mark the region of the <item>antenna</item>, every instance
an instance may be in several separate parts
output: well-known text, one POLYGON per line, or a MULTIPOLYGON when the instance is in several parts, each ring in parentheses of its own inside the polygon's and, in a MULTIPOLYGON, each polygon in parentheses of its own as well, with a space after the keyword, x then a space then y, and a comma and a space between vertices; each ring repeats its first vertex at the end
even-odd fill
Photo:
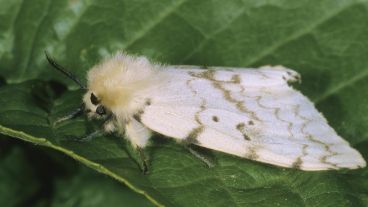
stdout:
POLYGON ((48 55, 47 51, 45 51, 45 54, 46 58, 51 66, 52 66, 57 70, 59 71, 72 80, 78 85, 79 85, 81 89, 87 89, 75 75, 70 72, 60 65, 53 59, 48 55))

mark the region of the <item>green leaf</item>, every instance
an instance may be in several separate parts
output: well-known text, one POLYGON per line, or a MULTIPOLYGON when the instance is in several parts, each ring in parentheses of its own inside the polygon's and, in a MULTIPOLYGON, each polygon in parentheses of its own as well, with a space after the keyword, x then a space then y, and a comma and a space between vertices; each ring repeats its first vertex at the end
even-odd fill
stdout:
POLYGON ((0 74, 6 81, 7 85, 0 88, 0 132, 18 138, 58 150, 94 169, 110 176, 124 183, 137 192, 143 194, 156 205, 179 206, 368 206, 368 169, 351 171, 307 172, 279 168, 238 158, 220 153, 208 151, 216 161, 216 167, 209 169, 179 145, 168 139, 155 137, 153 145, 148 149, 151 159, 151 172, 145 176, 141 174, 137 166, 125 151, 126 141, 116 137, 99 137, 89 142, 77 142, 70 138, 83 136, 93 131, 94 125, 80 118, 53 126, 55 119, 79 106, 82 91, 67 91, 55 101, 49 94, 49 84, 38 80, 55 80, 73 88, 73 83, 49 68, 42 53, 45 49, 79 76, 83 78, 88 68, 118 49, 145 55, 153 59, 172 64, 218 65, 242 67, 280 64, 295 69, 302 74, 303 80, 300 90, 314 101, 335 129, 367 158, 368 154, 368 107, 368 46, 368 0, 312 0, 290 1, 281 0, 269 1, 265 0, 233 1, 208 0, 198 1, 181 0, 131 1, 106 0, 64 1, 0 1, 0 15, 4 21, 0 21, 0 74))
MULTIPOLYGON (((26 202, 30 200, 33 195, 39 190, 40 186, 37 182, 36 174, 32 168, 25 155, 21 148, 14 147, 6 151, 8 153, 3 154, 4 147, 1 150, 2 155, 0 159, 0 206, 12 207, 24 205, 26 202)), ((5 144, 2 141, 1 144, 5 144)), ((3 139, 3 136, 0 137, 3 139)))
POLYGON ((42 148, 7 137, 1 135, 0 144, 0 205, 8 207, 15 206, 32 206, 36 207, 49 206, 107 206, 116 206, 117 204, 135 207, 154 206, 145 197, 136 193, 112 179, 97 173, 92 170, 82 166, 70 159, 66 159, 65 155, 49 148, 42 148))
POLYGON ((118 206, 143 207, 154 206, 145 199, 144 197, 133 192, 128 187, 123 187, 113 180, 95 173, 90 170, 83 169, 71 179, 61 179, 56 182, 55 194, 52 203, 51 207, 72 207, 76 206, 83 207, 98 207, 102 206, 111 207, 118 206))

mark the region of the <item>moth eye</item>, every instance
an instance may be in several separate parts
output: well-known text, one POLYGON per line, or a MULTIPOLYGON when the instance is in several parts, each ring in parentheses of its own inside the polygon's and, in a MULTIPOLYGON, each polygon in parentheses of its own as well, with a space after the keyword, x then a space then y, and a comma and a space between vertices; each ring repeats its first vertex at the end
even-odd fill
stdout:
POLYGON ((97 105, 99 102, 99 101, 96 96, 92 93, 91 92, 91 96, 90 99, 93 105, 97 105))
POLYGON ((106 111, 104 106, 100 105, 96 108, 96 113, 100 115, 102 115, 106 114, 106 111))

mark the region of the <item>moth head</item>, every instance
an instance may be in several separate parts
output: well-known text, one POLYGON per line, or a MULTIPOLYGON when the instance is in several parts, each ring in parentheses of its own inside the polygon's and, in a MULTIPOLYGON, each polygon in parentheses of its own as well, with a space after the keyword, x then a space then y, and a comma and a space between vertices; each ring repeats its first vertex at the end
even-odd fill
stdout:
POLYGON ((97 119, 106 117, 110 112, 109 111, 106 106, 103 105, 100 98, 99 98, 97 94, 90 90, 89 89, 85 95, 84 94, 83 100, 85 108, 85 112, 86 112, 88 117, 93 118, 97 118, 97 119))
POLYGON ((56 69, 65 75, 79 85, 81 89, 86 90, 83 101, 85 111, 90 118, 105 118, 112 114, 125 117, 138 110, 144 103, 136 94, 141 91, 152 85, 158 85, 161 81, 161 76, 158 76, 154 67, 146 57, 130 56, 124 53, 118 53, 96 65, 89 70, 87 74, 87 87, 81 83, 81 81, 71 73, 58 64, 46 53, 46 57, 49 63, 56 69))
POLYGON ((105 118, 109 114, 107 109, 106 108, 101 102, 101 100, 96 93, 84 86, 80 80, 70 72, 60 65, 45 52, 46 57, 49 63, 57 70, 75 82, 82 90, 86 90, 87 91, 84 96, 83 101, 84 104, 83 107, 88 116, 88 117, 95 118, 105 118))

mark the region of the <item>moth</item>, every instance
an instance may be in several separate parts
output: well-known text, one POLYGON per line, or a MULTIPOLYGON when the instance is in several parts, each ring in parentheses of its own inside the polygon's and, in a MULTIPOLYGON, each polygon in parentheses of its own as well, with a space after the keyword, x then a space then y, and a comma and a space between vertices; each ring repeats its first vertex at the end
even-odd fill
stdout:
POLYGON ((104 119, 103 130, 108 133, 116 132, 130 141, 135 150, 140 151, 146 147, 153 132, 187 143, 245 158, 282 167, 293 168, 309 171, 337 169, 344 168, 353 169, 365 167, 366 163, 360 153, 353 148, 330 127, 322 114, 318 112, 313 103, 306 97, 292 87, 289 83, 300 81, 300 75, 294 71, 281 66, 264 66, 257 69, 253 68, 206 67, 192 66, 167 66, 151 62, 144 56, 133 56, 120 52, 89 69, 87 76, 87 87, 83 86, 77 78, 58 64, 46 54, 47 59, 51 65, 72 79, 86 91, 83 100, 83 107, 67 117, 69 118, 82 110, 92 119, 104 119))

